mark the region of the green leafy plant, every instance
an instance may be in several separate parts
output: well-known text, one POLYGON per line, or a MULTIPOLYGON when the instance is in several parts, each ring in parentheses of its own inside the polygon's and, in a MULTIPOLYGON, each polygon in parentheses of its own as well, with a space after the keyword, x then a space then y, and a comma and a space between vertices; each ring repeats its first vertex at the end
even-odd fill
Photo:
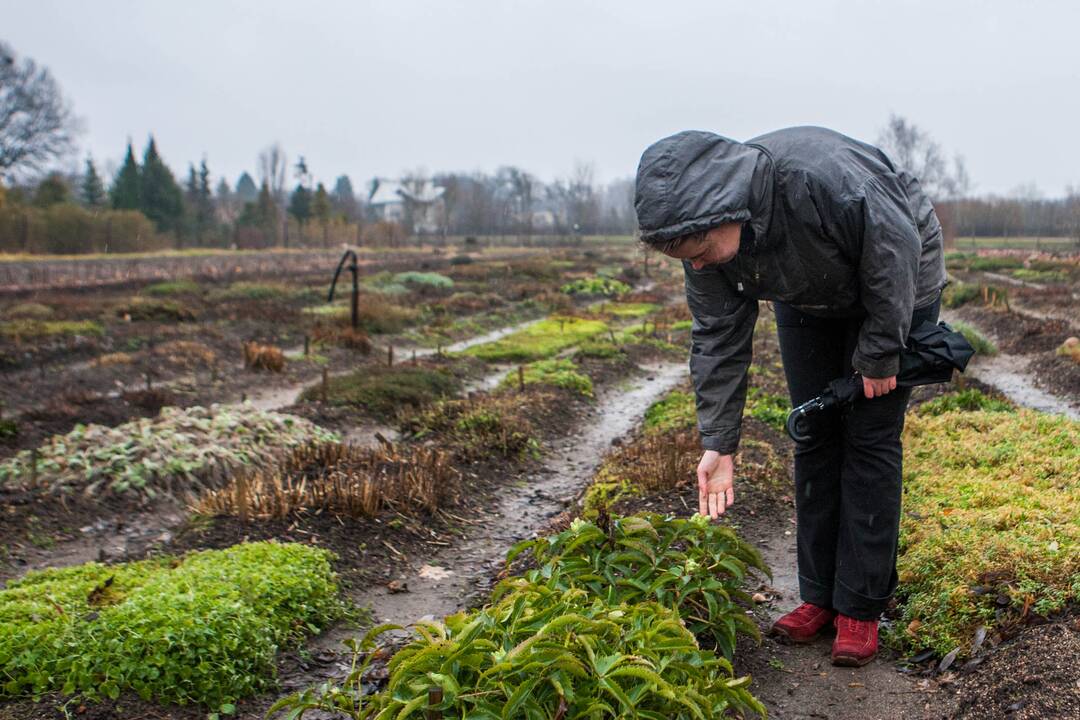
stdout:
POLYGON ((942 295, 942 304, 947 308, 957 308, 977 300, 981 298, 981 289, 979 285, 971 283, 955 282, 949 284, 945 289, 942 295))
POLYGON ((0 337, 12 340, 50 338, 58 336, 94 336, 99 337, 104 335, 104 329, 100 323, 91 320, 71 321, 59 320, 55 321, 27 319, 0 322, 0 337))
POLYGON ((32 572, 0 591, 0 680, 0 697, 35 695, 50 691, 116 699, 123 690, 132 690, 143 698, 183 704, 199 703, 216 709, 273 686, 276 650, 320 629, 346 614, 327 551, 303 545, 264 542, 111 566, 94 563, 73 567, 32 572))
POLYGON ((180 492, 223 481, 230 472, 241 467, 264 465, 276 459, 288 448, 314 441, 334 441, 338 436, 303 419, 288 415, 262 411, 246 405, 234 406, 213 406, 209 408, 196 407, 186 408, 164 407, 156 418, 143 418, 111 428, 98 425, 78 425, 66 435, 56 436, 36 451, 36 468, 32 467, 35 455, 27 450, 0 464, 0 484, 11 487, 26 487, 35 476, 38 486, 58 490, 80 490, 86 494, 94 494, 104 489, 120 492, 136 489, 152 496, 159 492, 180 492))
POLYGON ((669 393, 660 400, 652 404, 646 411, 644 418, 644 428, 646 433, 654 434, 675 430, 695 427, 697 423, 695 401, 693 393, 677 390, 669 393))
POLYGON ((791 405, 787 397, 770 393, 759 387, 748 388, 744 413, 761 421, 779 431, 783 431, 785 427, 787 416, 791 409, 791 405))
POLYGON ((140 297, 135 297, 116 308, 116 315, 135 321, 178 322, 196 320, 196 313, 190 308, 175 300, 140 297))
POLYGON ((147 286, 142 289, 142 294, 158 297, 165 297, 177 295, 198 295, 202 293, 202 288, 197 282, 190 280, 178 280, 155 283, 147 286))
POLYGON ((559 588, 582 588, 611 606, 653 600, 677 611, 693 633, 711 636, 725 657, 731 659, 738 630, 757 639, 759 632, 738 603, 750 604, 750 597, 740 589, 749 566, 770 573, 757 550, 740 539, 730 527, 712 523, 702 515, 687 518, 646 514, 607 520, 602 514, 596 523, 577 518, 570 528, 558 534, 517 544, 508 555, 508 563, 523 552, 530 551, 539 568, 524 575, 534 583, 555 579, 559 588))

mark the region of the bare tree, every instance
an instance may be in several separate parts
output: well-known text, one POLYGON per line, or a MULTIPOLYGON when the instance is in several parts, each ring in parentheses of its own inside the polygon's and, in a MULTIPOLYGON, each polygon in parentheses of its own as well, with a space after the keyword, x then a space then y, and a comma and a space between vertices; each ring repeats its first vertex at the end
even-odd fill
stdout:
POLYGON ((258 161, 260 180, 269 190, 273 200, 278 219, 278 224, 281 229, 284 247, 289 247, 288 224, 285 197, 286 192, 285 183, 287 159, 284 149, 276 142, 266 148, 259 154, 258 161))
POLYGON ((903 117, 893 113, 878 139, 878 144, 899 168, 915 176, 930 197, 936 199, 944 198, 951 194, 951 180, 947 167, 946 159, 940 145, 924 131, 903 117))
POLYGON ((258 162, 260 182, 265 182, 269 188, 275 200, 279 205, 284 206, 287 159, 285 152, 279 143, 274 143, 263 150, 258 157, 258 162))
POLYGON ((62 95, 58 85, 47 68, 40 67, 30 58, 17 59, 13 49, 0 40, 0 175, 13 176, 19 173, 40 171, 46 163, 71 150, 79 124, 62 95))

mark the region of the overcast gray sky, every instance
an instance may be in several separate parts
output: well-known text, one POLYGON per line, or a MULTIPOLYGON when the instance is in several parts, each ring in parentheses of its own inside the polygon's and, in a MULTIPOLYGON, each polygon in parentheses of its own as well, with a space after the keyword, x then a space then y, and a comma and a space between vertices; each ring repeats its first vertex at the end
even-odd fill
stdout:
POLYGON ((245 168, 255 174, 258 151, 279 140, 292 160, 302 153, 315 177, 328 183, 347 172, 357 187, 374 175, 395 176, 406 170, 492 170, 502 164, 520 165, 547 180, 568 174, 576 161, 593 162, 602 181, 633 173, 642 149, 666 134, 686 128, 706 129, 740 139, 788 125, 818 124, 873 142, 892 111, 904 115, 931 134, 949 152, 964 155, 977 193, 1002 193, 1033 182, 1048 196, 1060 195, 1067 184, 1080 185, 1080 3, 1072 1, 760 0, 700 2, 584 2, 465 0, 372 2, 157 0, 0 0, 0 38, 51 69, 87 126, 81 143, 102 165, 119 160, 129 136, 139 153, 152 132, 165 159, 179 175, 205 155, 213 175, 224 173, 231 185, 245 168))

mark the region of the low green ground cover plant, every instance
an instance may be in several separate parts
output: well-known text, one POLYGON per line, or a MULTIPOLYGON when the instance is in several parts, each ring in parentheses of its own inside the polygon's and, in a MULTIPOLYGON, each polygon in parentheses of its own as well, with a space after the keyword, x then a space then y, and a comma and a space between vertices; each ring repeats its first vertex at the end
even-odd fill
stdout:
POLYGON ((918 406, 915 412, 921 415, 928 415, 935 416, 950 412, 964 411, 969 412, 982 410, 994 412, 1013 412, 1017 409, 1014 404, 1004 398, 988 395, 974 388, 967 388, 943 394, 918 406))
POLYGON ((84 320, 72 321, 68 320, 56 321, 28 319, 0 321, 0 337, 17 342, 22 339, 39 339, 66 336, 87 336, 100 337, 104 335, 104 329, 100 323, 90 320, 84 320))
POLYGON ((46 305, 34 302, 26 302, 12 305, 6 308, 3 313, 6 318, 14 320, 19 319, 44 320, 53 316, 53 309, 46 305))
POLYGON ((969 269, 976 271, 984 271, 995 272, 1022 268, 1024 263, 1024 258, 1018 255, 997 255, 993 256, 977 256, 970 259, 967 264, 969 269))
POLYGON ((498 340, 474 346, 464 351, 464 353, 490 362, 526 362, 550 357, 565 349, 595 337, 608 329, 607 323, 597 320, 591 320, 568 316, 554 316, 537 322, 498 340))
POLYGON ((784 431, 787 416, 791 409, 788 397, 770 393, 761 388, 752 386, 748 388, 744 410, 744 414, 753 417, 779 431, 784 431))
POLYGON ((40 487, 59 492, 80 491, 89 495, 105 491, 140 491, 152 496, 160 492, 182 493, 203 485, 219 484, 232 470, 269 463, 287 449, 307 442, 337 440, 337 435, 295 416, 257 410, 249 405, 225 406, 213 405, 209 408, 197 407, 184 408, 164 407, 156 418, 142 418, 114 427, 79 424, 67 435, 57 436, 35 451, 26 450, 0 464, 0 484, 11 488, 40 487))
MULTIPOLYGON (((392 419, 400 409, 409 407, 416 408, 453 395, 460 391, 461 383, 455 376, 444 370, 418 366, 397 365, 392 367, 382 366, 364 367, 345 375, 329 378, 326 388, 326 397, 329 404, 361 408, 377 418, 392 419)), ((323 392, 322 385, 313 385, 303 390, 302 399, 309 401, 321 400, 323 392)))
POLYGON ((0 592, 0 697, 36 696, 49 691, 115 699, 128 689, 146 699, 183 704, 195 703, 229 713, 236 700, 274 686, 276 651, 322 629, 345 614, 327 551, 303 545, 264 542, 116 565, 93 563, 73 567, 30 572, 0 592))
POLYGON ((627 284, 609 277, 594 277, 590 278, 582 278, 561 286, 560 291, 566 294, 591 297, 616 297, 629 293, 631 289, 627 284))
POLYGON ((942 296, 942 305, 947 308, 957 308, 967 304, 981 299, 982 290, 980 286, 974 283, 952 282, 944 290, 942 296))
POLYGON ((133 297, 128 301, 118 306, 115 312, 116 316, 135 321, 174 322, 191 321, 195 320, 197 316, 194 310, 177 300, 141 297, 133 297))
POLYGON ((696 427, 696 412, 694 394, 686 391, 677 390, 669 393, 660 400, 652 404, 646 411, 644 418, 644 428, 646 433, 654 434, 675 430, 696 427))
POLYGON ((593 385, 590 377, 580 372, 577 366, 572 360, 565 358, 557 358, 535 361, 524 366, 522 375, 515 371, 510 373, 502 380, 500 387, 507 388, 518 387, 523 376, 524 385, 536 384, 547 385, 563 388, 587 397, 593 397, 593 385))
POLYGON ((1047 615, 1080 600, 1080 434, 1080 423, 1061 416, 1020 409, 1008 413, 988 410, 909 415, 905 432, 904 504, 898 565, 904 629, 896 639, 911 646, 929 648, 945 655, 957 648, 960 658, 969 654, 974 634, 980 626, 991 630, 1024 620, 1032 614, 1047 615))
POLYGON ((608 315, 618 318, 640 318, 651 314, 657 310, 658 306, 654 303, 644 303, 646 302, 633 303, 613 302, 600 305, 599 312, 604 315, 608 315))
POLYGON ((957 321, 952 324, 953 328, 964 336, 975 350, 977 355, 992 356, 998 354, 998 349, 996 345, 973 326, 963 321, 957 321))
POLYGON ((1053 284, 1068 282, 1069 277, 1066 272, 1059 270, 1039 270, 1028 268, 1018 268, 1011 272, 1012 276, 1018 279, 1030 282, 1053 284))

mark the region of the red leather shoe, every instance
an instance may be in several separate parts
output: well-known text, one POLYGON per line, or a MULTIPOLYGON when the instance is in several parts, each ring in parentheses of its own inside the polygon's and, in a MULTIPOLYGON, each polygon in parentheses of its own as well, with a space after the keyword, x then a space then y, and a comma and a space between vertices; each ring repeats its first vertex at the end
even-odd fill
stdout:
POLYGON ((837 631, 832 650, 832 661, 834 665, 855 667, 864 665, 871 661, 876 655, 878 650, 878 624, 876 620, 870 621, 858 620, 839 613, 834 621, 837 631))
POLYGON ((837 616, 834 610, 814 605, 810 603, 804 603, 798 607, 777 619, 770 628, 770 634, 780 636, 797 643, 804 643, 809 642, 816 638, 820 630, 837 616))

